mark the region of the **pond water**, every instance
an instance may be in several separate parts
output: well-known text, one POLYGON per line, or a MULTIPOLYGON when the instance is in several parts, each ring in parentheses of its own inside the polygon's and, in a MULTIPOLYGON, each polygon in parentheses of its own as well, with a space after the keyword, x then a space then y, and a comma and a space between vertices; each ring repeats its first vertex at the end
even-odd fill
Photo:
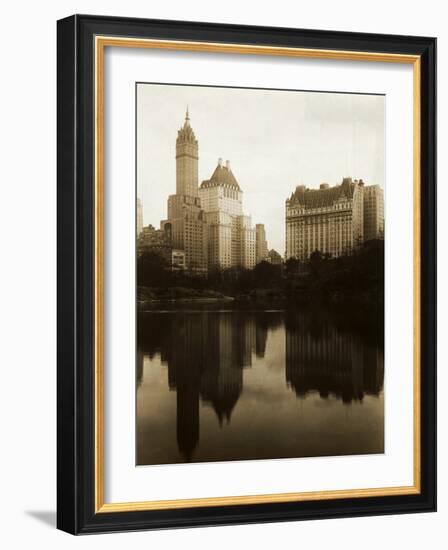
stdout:
POLYGON ((138 313, 137 364, 137 465, 212 461, 384 453, 384 416, 383 385, 384 369, 382 323, 369 322, 369 314, 360 312, 355 316, 345 310, 334 313, 319 309, 275 308, 235 308, 231 309, 189 306, 182 309, 163 309, 138 313))

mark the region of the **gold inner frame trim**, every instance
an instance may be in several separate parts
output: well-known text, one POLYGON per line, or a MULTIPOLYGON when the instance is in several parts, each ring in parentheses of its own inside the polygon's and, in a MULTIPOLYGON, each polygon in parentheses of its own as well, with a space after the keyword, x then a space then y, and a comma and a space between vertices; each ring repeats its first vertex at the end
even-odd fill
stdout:
POLYGON ((420 127, 421 107, 420 87, 421 83, 420 56, 372 52, 314 49, 189 41, 125 38, 110 36, 96 36, 94 45, 95 65, 95 263, 95 330, 94 363, 95 375, 94 382, 95 410, 94 441, 95 455, 95 490, 94 503, 95 513, 102 513, 189 508, 214 506, 308 501, 419 494, 421 490, 421 434, 420 415, 421 399, 420 376, 420 281, 421 259, 420 225, 421 219, 420 191, 421 187, 420 175, 421 135, 420 127), (169 500, 111 503, 104 503, 104 53, 106 47, 143 48, 197 52, 294 57, 319 59, 402 63, 413 64, 413 246, 414 254, 413 277, 413 337, 413 485, 407 486, 269 494, 169 500))

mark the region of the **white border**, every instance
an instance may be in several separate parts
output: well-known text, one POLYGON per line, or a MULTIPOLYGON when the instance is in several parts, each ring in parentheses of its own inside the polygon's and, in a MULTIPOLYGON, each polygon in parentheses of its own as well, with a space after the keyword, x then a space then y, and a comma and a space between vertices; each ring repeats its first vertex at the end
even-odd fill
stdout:
POLYGON ((413 279, 413 133, 412 120, 413 106, 412 65, 362 62, 197 53, 107 47, 105 53, 105 414, 105 503, 346 489, 413 485, 413 279), (143 81, 295 89, 349 91, 386 94, 386 183, 385 188, 386 248, 385 435, 386 453, 382 455, 250 461, 159 466, 135 467, 135 256, 135 165, 135 120, 135 81, 143 81))

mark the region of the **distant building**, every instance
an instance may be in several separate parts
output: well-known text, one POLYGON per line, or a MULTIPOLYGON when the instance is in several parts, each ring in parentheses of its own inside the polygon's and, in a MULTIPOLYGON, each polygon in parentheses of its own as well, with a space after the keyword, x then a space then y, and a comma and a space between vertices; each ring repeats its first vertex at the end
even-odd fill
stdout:
POLYGON ((172 249, 171 260, 171 266, 173 271, 184 271, 186 268, 186 256, 184 250, 172 249))
POLYGON ((160 255, 166 261, 169 268, 174 271, 182 271, 186 269, 186 258, 185 251, 173 248, 171 234, 171 226, 168 222, 160 229, 155 229, 151 224, 143 228, 137 241, 137 254, 140 255, 150 252, 154 252, 160 255))
POLYGON ((208 236, 208 228, 205 218, 204 212, 201 208, 198 190, 198 142, 190 125, 189 113, 187 109, 184 125, 178 132, 176 143, 176 194, 169 196, 168 201, 168 221, 171 226, 172 247, 185 252, 185 262, 187 270, 198 274, 206 274, 207 270, 208 236))
POLYGON ((344 178, 341 184, 331 187, 327 184, 321 184, 320 189, 309 189, 302 185, 298 186, 286 202, 286 258, 296 258, 300 260, 307 260, 315 249, 335 257, 349 253, 364 241, 364 209, 363 202, 364 184, 362 180, 353 180, 349 178, 344 178))
POLYGON ((249 269, 253 268, 256 262, 255 231, 252 227, 250 216, 244 215, 242 203, 243 193, 231 169, 229 160, 225 166, 220 158, 218 164, 210 179, 202 182, 199 191, 200 202, 205 214, 205 219, 208 224, 208 269, 220 269, 234 267, 240 267, 249 269))
MULTIPOLYGON (((160 223, 160 230, 156 230, 151 226, 141 229, 142 214, 141 201, 137 199, 137 230, 140 237, 140 250, 150 247, 162 249, 166 248, 165 237, 169 234, 170 247, 177 255, 172 257, 172 265, 183 265, 185 270, 197 274, 205 275, 209 269, 222 269, 236 267, 251 269, 257 264, 257 244, 256 229, 252 227, 251 217, 244 214, 242 202, 243 192, 230 167, 229 160, 224 166, 221 158, 209 181, 205 179, 198 188, 198 142, 190 123, 189 113, 187 108, 184 124, 178 131, 176 143, 176 193, 169 196, 167 206, 167 218, 160 223), (179 256, 183 251, 184 257, 179 256)), ((264 226, 259 224, 259 258, 265 257, 267 253, 267 246, 264 226)))
POLYGON ((384 238, 384 196, 382 188, 378 185, 364 186, 364 195, 363 199, 364 203, 364 241, 381 238, 384 238))
POLYGON ((256 224, 255 231, 256 229, 256 262, 257 264, 263 261, 267 261, 268 255, 268 247, 266 237, 265 227, 264 224, 256 224))
POLYGON ((152 251, 158 253, 170 262, 171 260, 171 252, 172 250, 171 237, 168 226, 166 230, 160 229, 161 230, 156 229, 151 225, 144 226, 137 241, 137 250, 138 254, 152 251))
POLYGON ((137 237, 139 237, 142 231, 143 227, 143 209, 141 201, 138 197, 137 199, 136 204, 136 225, 137 237))
POLYGON ((276 265, 281 265, 283 262, 283 260, 281 256, 276 250, 272 249, 268 252, 268 260, 271 264, 276 265))

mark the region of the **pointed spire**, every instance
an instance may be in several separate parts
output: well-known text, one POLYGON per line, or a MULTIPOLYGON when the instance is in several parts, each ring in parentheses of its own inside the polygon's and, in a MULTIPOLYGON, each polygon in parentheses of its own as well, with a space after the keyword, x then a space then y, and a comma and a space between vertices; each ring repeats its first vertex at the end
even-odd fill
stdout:
POLYGON ((193 130, 190 124, 190 120, 189 111, 188 105, 187 104, 185 115, 185 120, 183 125, 178 131, 177 143, 184 142, 188 142, 197 145, 197 141, 193 130))

